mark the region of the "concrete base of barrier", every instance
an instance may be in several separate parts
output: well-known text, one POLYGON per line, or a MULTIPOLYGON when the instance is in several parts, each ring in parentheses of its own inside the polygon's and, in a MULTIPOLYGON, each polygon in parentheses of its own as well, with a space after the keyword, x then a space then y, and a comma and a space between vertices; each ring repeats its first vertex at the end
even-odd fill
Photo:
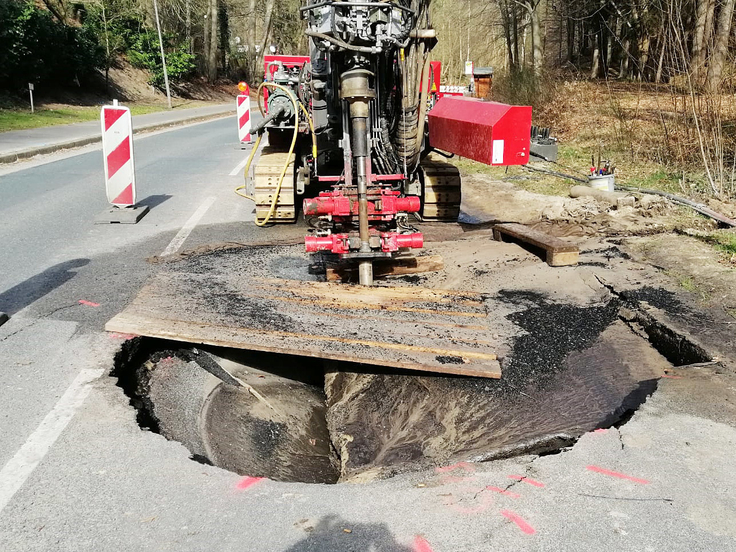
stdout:
POLYGON ((135 224, 143 218, 149 211, 149 206, 118 207, 115 206, 101 213, 95 217, 95 224, 135 224))

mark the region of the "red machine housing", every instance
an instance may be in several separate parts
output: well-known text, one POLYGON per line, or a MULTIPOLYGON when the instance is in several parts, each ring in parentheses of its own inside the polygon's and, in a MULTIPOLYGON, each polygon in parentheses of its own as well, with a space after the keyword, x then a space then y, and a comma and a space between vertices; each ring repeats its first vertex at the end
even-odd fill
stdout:
MULTIPOLYGON (((264 58, 264 80, 268 81, 272 80, 273 75, 276 71, 276 65, 269 70, 269 65, 274 62, 280 62, 287 68, 300 68, 306 63, 310 61, 310 56, 286 55, 266 55, 264 58)), ((268 89, 263 90, 264 111, 268 113, 268 89)))
POLYGON ((267 78, 271 78, 275 71, 275 67, 268 75, 268 67, 271 62, 281 62, 286 67, 290 68, 303 66, 306 63, 310 61, 310 56, 288 55, 266 55, 264 58, 264 72, 267 78))
POLYGON ((439 100, 429 114, 429 130, 431 147, 494 166, 523 165, 529 163, 531 133, 532 107, 514 106, 472 98, 444 96, 439 100))

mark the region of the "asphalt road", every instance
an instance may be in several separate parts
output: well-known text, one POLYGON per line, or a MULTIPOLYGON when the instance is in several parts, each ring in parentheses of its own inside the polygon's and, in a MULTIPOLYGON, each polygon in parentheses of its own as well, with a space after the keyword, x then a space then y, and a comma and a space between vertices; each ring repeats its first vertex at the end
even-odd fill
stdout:
POLYGON ((554 456, 531 456, 484 464, 451 466, 443 470, 410 474, 367 485, 309 485, 250 480, 191 460, 185 447, 139 428, 127 399, 108 374, 123 337, 104 333, 102 326, 132 298, 155 267, 145 259, 161 253, 202 204, 211 204, 182 247, 253 238, 252 204, 232 193, 243 177, 230 175, 246 156, 236 143, 233 121, 220 120, 135 139, 139 198, 153 209, 138 225, 94 225, 94 216, 106 208, 100 151, 93 149, 0 169, 0 308, 13 316, 0 332, 0 551, 122 550, 355 551, 626 550, 736 550, 736 489, 733 482, 733 456, 736 446, 734 423, 706 413, 680 389, 683 380, 661 380, 659 390, 623 428, 585 435, 573 449, 554 456))

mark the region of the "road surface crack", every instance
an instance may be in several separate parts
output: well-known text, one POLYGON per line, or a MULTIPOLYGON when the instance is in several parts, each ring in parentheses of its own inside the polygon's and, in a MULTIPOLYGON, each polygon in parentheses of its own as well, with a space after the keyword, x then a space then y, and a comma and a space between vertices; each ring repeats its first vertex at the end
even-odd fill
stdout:
POLYGON ((27 325, 7 335, 0 339, 0 343, 1 343, 27 330, 32 328, 39 323, 47 318, 60 311, 73 307, 78 306, 77 302, 69 305, 64 305, 53 310, 45 314, 40 316, 27 325))

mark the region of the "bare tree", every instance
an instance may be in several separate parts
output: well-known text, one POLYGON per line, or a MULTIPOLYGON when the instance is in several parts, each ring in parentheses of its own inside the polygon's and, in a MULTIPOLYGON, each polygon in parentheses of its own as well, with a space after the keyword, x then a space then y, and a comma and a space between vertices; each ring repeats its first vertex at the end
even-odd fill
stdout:
POLYGON ((209 5, 209 22, 210 26, 209 33, 209 46, 205 53, 207 61, 207 78, 209 82, 214 82, 217 78, 217 64, 218 42, 218 19, 219 11, 218 0, 210 0, 209 5))
POLYGON ((712 30, 712 24, 715 7, 715 0, 698 0, 692 51, 691 71, 695 82, 700 83, 703 79, 703 71, 705 64, 707 53, 709 35, 712 30))
POLYGON ((718 26, 716 32, 712 54, 708 68, 707 83, 707 87, 710 92, 718 92, 722 81, 722 76, 728 52, 728 45, 731 32, 734 9, 736 4, 736 0, 724 0, 718 18, 718 26))

